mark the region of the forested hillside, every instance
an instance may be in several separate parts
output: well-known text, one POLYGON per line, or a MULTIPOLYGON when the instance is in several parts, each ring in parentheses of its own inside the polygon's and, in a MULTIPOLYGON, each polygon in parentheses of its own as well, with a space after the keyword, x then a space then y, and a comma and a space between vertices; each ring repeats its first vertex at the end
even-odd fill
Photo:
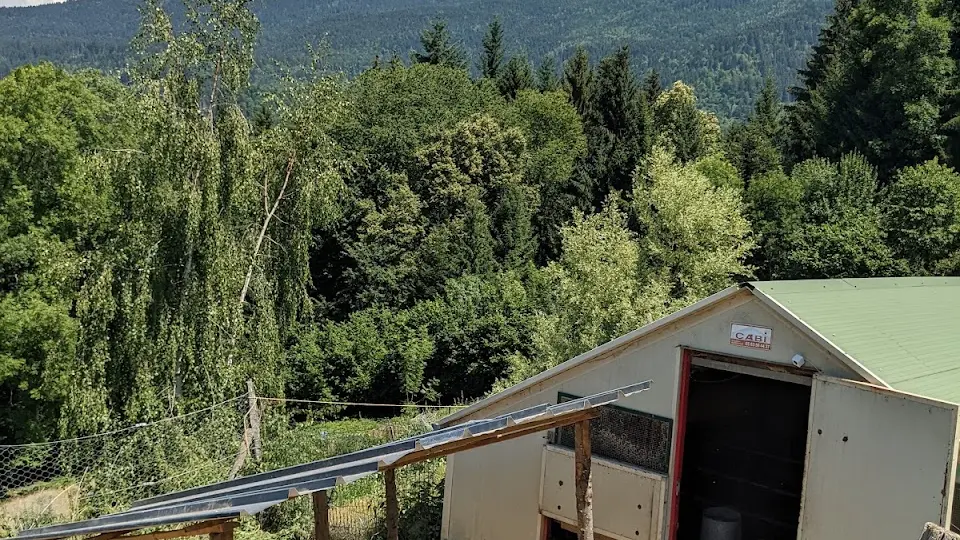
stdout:
POLYGON ((511 49, 508 25, 483 20, 480 53, 471 57, 441 20, 424 29, 412 55, 382 59, 351 78, 307 68, 245 111, 237 103, 260 68, 252 54, 260 23, 243 0, 210 0, 175 30, 168 13, 151 2, 133 45, 131 70, 125 80, 91 71, 71 72, 47 63, 18 68, 0 80, 0 397, 0 442, 22 442, 91 433, 188 410, 240 394, 250 377, 264 395, 379 403, 450 403, 477 398, 549 367, 748 277, 779 279, 960 274, 960 192, 958 126, 959 15, 946 0, 842 0, 801 75, 795 102, 784 108, 775 81, 768 80, 745 120, 725 130, 689 85, 636 69, 636 51, 616 46, 598 53, 578 46, 563 63, 535 65, 511 49))
MULTIPOLYGON (((564 62, 581 43, 595 56, 626 44, 634 51, 633 66, 639 73, 655 67, 669 80, 683 80, 696 88, 703 106, 724 118, 745 116, 766 74, 774 76, 781 90, 796 82, 795 74, 831 7, 831 0, 599 0, 595 1, 557 0, 367 0, 343 2, 303 0, 258 0, 250 4, 264 26, 256 55, 262 71, 257 84, 273 84, 277 64, 300 74, 311 58, 307 46, 327 42, 325 66, 355 74, 369 66, 377 55, 387 60, 395 53, 405 57, 418 46, 418 32, 434 17, 446 18, 456 39, 465 43, 473 68, 487 22, 499 14, 506 30, 506 44, 511 53, 525 53, 535 65, 548 55, 564 62)), ((0 76, 19 65, 46 59, 63 65, 120 69, 125 65, 127 44, 137 28, 138 17, 136 0, 72 0, 62 4, 25 8, 0 9, 0 76)), ((177 10, 179 1, 168 3, 177 10)))

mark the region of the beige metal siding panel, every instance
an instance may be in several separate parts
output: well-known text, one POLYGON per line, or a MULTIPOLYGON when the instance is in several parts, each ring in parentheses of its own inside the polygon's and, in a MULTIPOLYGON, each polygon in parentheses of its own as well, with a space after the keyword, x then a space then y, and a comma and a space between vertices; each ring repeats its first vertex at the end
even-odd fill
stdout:
POLYGON ((546 434, 531 435, 457 454, 452 469, 448 468, 447 475, 453 474, 452 496, 446 500, 450 505, 447 533, 449 540, 467 540, 536 539, 539 526, 538 502, 541 473, 541 456, 546 434))
MULTIPOLYGON (((594 525, 597 532, 611 538, 626 540, 658 540, 660 519, 663 506, 663 488, 667 477, 644 472, 638 469, 594 457, 592 464, 594 503, 594 525)), ((571 523, 576 523, 576 513, 573 451, 548 445, 543 451, 543 472, 541 502, 540 506, 542 514, 571 523)))
POLYGON ((810 428, 799 538, 803 540, 837 540, 855 537, 876 540, 913 538, 926 521, 944 524, 948 520, 956 460, 957 406, 950 404, 864 384, 817 376, 813 386, 810 428))
MULTIPOLYGON (((654 380, 651 390, 621 400, 618 405, 631 409, 672 419, 676 417, 680 346, 778 363, 789 363, 793 354, 800 353, 806 357, 808 366, 832 375, 851 377, 855 374, 758 300, 751 296, 730 298, 726 304, 691 317, 687 323, 672 330, 649 336, 603 360, 580 365, 551 379, 539 382, 523 392, 489 404, 483 414, 495 415, 557 399, 558 392, 586 395, 621 386, 627 381, 654 380), (774 328, 773 347, 769 352, 731 346, 729 342, 730 325, 736 321, 774 328)), ((444 504, 449 505, 446 534, 449 540, 497 540, 535 538, 541 475, 541 454, 545 441, 542 437, 532 436, 457 455, 453 463, 448 463, 447 474, 453 476, 451 491, 444 504), (509 533, 511 524, 518 525, 514 533, 509 533), (523 493, 532 493, 527 501, 523 493)), ((660 539, 666 536, 671 489, 669 483, 664 487, 660 539)))

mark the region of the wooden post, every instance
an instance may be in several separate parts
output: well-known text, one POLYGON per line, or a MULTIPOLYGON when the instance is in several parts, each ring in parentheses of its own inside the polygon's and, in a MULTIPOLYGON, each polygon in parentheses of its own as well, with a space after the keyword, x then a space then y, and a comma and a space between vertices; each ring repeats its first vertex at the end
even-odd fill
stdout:
POLYGON ((234 528, 236 524, 232 522, 224 523, 220 531, 220 532, 211 533, 209 536, 211 540, 233 540, 234 536, 234 528))
POLYGON ((260 427, 261 421, 257 398, 255 392, 253 380, 247 380, 247 385, 249 409, 250 437, 251 444, 250 447, 253 457, 257 463, 261 462, 262 456, 262 451, 260 427))
POLYGON ((385 492, 386 506, 386 518, 387 540, 399 540, 399 511, 395 473, 395 469, 389 468, 384 471, 385 492))
POLYGON ((579 540, 594 540, 593 521, 593 496, 591 466, 590 421, 585 420, 575 423, 575 466, 576 500, 579 534, 579 540))
POLYGON ((313 510, 314 514, 314 540, 330 540, 329 510, 328 493, 324 490, 312 493, 313 510))

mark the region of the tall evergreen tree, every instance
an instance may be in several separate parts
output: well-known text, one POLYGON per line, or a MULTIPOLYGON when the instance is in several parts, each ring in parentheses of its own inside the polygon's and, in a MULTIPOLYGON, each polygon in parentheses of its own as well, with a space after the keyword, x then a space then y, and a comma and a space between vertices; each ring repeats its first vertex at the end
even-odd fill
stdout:
POLYGON ((753 113, 745 124, 738 124, 732 127, 726 137, 726 152, 729 160, 737 169, 747 185, 754 176, 780 169, 782 165, 782 157, 780 148, 783 143, 783 107, 775 88, 773 79, 768 77, 755 105, 753 113))
POLYGON ((587 132, 591 147, 590 152, 594 159, 594 173, 597 184, 595 203, 601 203, 612 190, 627 193, 631 186, 633 172, 640 160, 650 148, 652 140, 652 111, 631 70, 629 47, 623 47, 615 53, 601 60, 598 66, 587 119, 587 132))
POLYGON ((860 152, 878 167, 882 179, 887 182, 897 169, 941 155, 944 151, 946 140, 942 115, 951 94, 950 89, 956 75, 956 64, 950 56, 950 22, 940 8, 940 3, 927 0, 907 0, 896 2, 881 0, 861 0, 846 17, 845 35, 839 36, 839 46, 835 45, 822 82, 818 82, 816 70, 807 76, 815 86, 806 88, 809 93, 808 106, 797 110, 807 115, 798 119, 795 137, 811 139, 813 153, 833 158, 850 151, 860 152))
POLYGON ((555 57, 552 55, 545 55, 537 71, 537 87, 541 92, 545 92, 557 90, 560 86, 560 82, 557 73, 557 66, 555 57))
POLYGON ((851 13, 860 0, 836 0, 834 11, 827 18, 826 24, 820 33, 818 42, 814 47, 805 68, 798 73, 801 84, 790 88, 790 93, 794 98, 794 102, 788 110, 787 119, 790 135, 787 141, 786 159, 791 163, 797 163, 816 154, 814 128, 819 104, 813 101, 813 93, 826 79, 828 71, 842 51, 849 32, 851 13))
POLYGON ((439 19, 432 22, 431 26, 421 33, 420 40, 423 49, 423 53, 415 53, 414 58, 415 63, 422 63, 447 66, 459 69, 467 69, 467 63, 466 54, 462 46, 454 42, 445 21, 439 19))
POLYGON ((564 66, 563 85, 569 96, 571 101, 582 117, 586 116, 589 109, 593 79, 593 73, 586 49, 580 44, 576 49, 574 56, 569 59, 564 66))
POLYGON ((653 69, 645 76, 643 84, 643 91, 649 104, 655 104, 660 95, 663 90, 662 83, 659 72, 655 69, 653 69))
POLYGON ((509 100, 515 99, 520 91, 535 88, 535 82, 530 63, 525 55, 514 55, 507 63, 498 80, 498 84, 501 94, 509 100))
POLYGON ((495 17, 493 21, 489 23, 488 29, 482 41, 483 49, 481 56, 480 65, 482 76, 489 79, 497 79, 500 75, 504 57, 504 48, 503 39, 504 33, 501 22, 499 17, 495 17))
POLYGON ((764 135, 769 138, 772 142, 777 143, 781 140, 782 132, 782 124, 783 106, 776 88, 776 84, 772 76, 768 75, 765 79, 763 87, 755 105, 751 121, 755 123, 764 135))

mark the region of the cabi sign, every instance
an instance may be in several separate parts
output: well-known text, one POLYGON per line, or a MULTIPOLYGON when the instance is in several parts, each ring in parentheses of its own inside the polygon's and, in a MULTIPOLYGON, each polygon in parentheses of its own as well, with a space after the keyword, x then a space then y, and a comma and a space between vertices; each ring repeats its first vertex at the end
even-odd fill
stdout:
POLYGON ((732 345, 757 349, 770 350, 772 343, 772 329, 768 328, 734 323, 731 328, 730 341, 732 345))

